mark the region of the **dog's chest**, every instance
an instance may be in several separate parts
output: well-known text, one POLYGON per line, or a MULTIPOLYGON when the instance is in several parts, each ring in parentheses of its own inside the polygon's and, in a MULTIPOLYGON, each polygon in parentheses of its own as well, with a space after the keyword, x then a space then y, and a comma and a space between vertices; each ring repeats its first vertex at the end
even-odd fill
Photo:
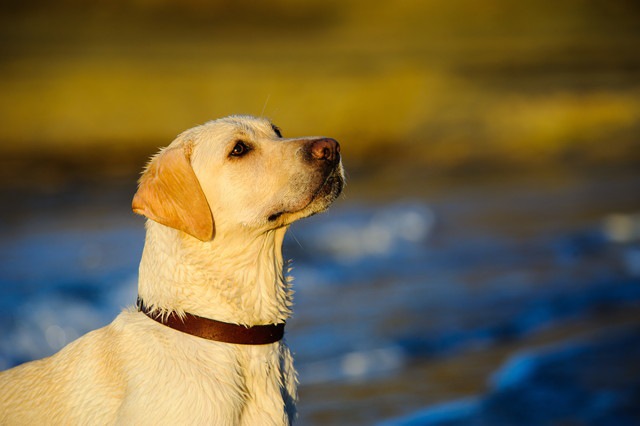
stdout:
POLYGON ((295 403, 297 399, 296 382, 296 375, 294 370, 292 357, 288 348, 284 343, 280 342, 272 345, 256 346, 248 346, 242 348, 244 360, 240 363, 244 366, 244 380, 247 392, 250 396, 249 401, 243 412, 242 423, 247 425, 264 424, 290 424, 295 416, 295 403), (272 423, 266 422, 265 419, 272 419, 272 423))
POLYGON ((296 395, 296 381, 290 353, 285 344, 281 342, 268 345, 233 345, 208 341, 147 323, 149 338, 135 357, 137 361, 129 373, 129 394, 121 412, 121 420, 143 420, 144 425, 156 419, 162 424, 172 419, 177 424, 209 424, 253 424, 276 425, 289 424, 294 415, 296 395), (149 407, 143 414, 127 407, 149 407))

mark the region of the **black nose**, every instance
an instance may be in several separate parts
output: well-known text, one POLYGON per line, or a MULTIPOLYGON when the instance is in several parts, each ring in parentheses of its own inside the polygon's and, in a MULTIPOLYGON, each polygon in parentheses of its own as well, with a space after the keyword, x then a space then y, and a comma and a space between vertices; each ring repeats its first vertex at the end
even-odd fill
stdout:
POLYGON ((315 140, 310 144, 309 149, 312 158, 316 160, 325 160, 329 162, 335 162, 339 161, 340 155, 340 146, 338 142, 334 139, 330 138, 324 138, 315 140))

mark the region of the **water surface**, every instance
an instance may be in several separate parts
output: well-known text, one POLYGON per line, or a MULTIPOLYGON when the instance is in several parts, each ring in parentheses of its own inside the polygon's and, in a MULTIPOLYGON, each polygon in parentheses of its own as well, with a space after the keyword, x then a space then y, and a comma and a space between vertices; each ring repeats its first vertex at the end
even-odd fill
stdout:
MULTIPOLYGON (((640 330, 640 176, 625 174, 590 176, 582 174, 557 174, 524 178, 433 181, 415 179, 361 187, 357 180, 347 187, 347 194, 328 212, 293 225, 285 243, 285 255, 294 261, 295 313, 288 326, 287 339, 295 354, 301 385, 300 424, 458 424, 522 424, 523 413, 537 425, 559 420, 598 424, 623 424, 640 420, 638 360, 640 330), (561 402, 558 410, 545 410, 550 397, 561 402)), ((132 184, 112 182, 23 190, 4 190, 0 221, 0 367, 4 368, 51 354, 87 331, 108 324, 119 311, 135 302, 137 268, 144 240, 143 220, 129 212, 132 184)))

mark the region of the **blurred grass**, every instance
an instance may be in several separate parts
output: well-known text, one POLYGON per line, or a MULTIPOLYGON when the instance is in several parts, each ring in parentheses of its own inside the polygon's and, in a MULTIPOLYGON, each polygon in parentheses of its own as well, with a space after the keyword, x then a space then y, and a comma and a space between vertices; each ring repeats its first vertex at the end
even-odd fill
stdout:
POLYGON ((634 1, 600 1, 566 0, 554 2, 487 0, 370 2, 329 0, 256 2, 141 0, 136 2, 67 0, 53 4, 43 1, 9 2, 0 22, 0 154, 12 158, 72 157, 98 153, 110 162, 169 143, 178 132, 210 119, 234 113, 265 115, 279 124, 287 136, 322 134, 339 138, 350 164, 382 166, 392 160, 439 172, 558 167, 563 166, 634 167, 640 165, 640 6, 634 1))

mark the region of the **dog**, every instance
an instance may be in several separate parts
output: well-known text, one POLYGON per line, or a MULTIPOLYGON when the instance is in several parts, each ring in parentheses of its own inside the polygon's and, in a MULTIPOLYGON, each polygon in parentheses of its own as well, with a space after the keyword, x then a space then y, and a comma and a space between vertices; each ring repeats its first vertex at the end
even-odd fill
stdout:
POLYGON ((133 211, 147 218, 145 243, 139 269, 138 306, 122 311, 110 325, 86 334, 49 358, 30 362, 0 373, 0 425, 56 424, 61 425, 164 425, 284 425, 293 423, 296 415, 297 378, 290 352, 282 338, 285 323, 291 314, 292 294, 282 253, 283 238, 291 222, 326 210, 344 188, 344 174, 338 141, 327 137, 283 138, 279 128, 266 119, 248 116, 231 116, 206 123, 181 133, 173 142, 152 158, 142 173, 132 204, 133 211))

